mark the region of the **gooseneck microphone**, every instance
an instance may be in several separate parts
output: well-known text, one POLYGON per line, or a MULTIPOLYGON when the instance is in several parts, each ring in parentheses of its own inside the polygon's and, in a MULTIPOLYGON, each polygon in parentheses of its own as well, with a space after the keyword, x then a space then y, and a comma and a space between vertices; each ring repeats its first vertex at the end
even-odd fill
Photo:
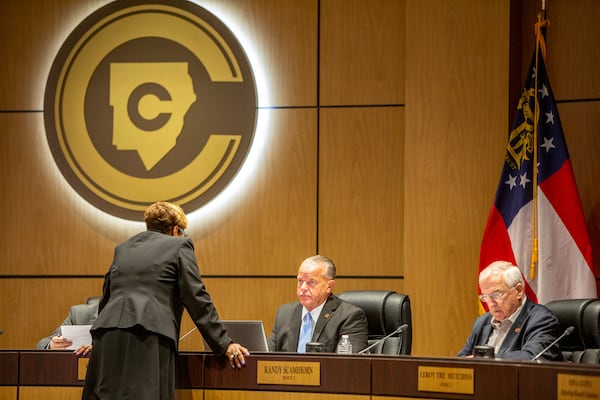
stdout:
POLYGON ((575 329, 574 326, 569 326, 561 335, 534 357, 531 361, 536 361, 553 346, 561 340, 566 336, 570 335, 575 329))
POLYGON ((371 349, 384 341, 388 338, 395 335, 396 334, 403 332, 408 329, 408 324, 402 324, 395 330, 389 334, 378 340, 366 348, 358 352, 357 354, 364 354, 368 352, 371 349))

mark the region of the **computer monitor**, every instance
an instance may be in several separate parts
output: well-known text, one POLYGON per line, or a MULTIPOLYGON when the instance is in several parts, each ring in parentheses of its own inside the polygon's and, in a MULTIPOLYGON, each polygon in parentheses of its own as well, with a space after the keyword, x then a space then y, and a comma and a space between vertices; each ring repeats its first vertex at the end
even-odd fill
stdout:
MULTIPOLYGON (((235 342, 240 344, 246 348, 251 352, 268 352, 268 345, 262 320, 221 320, 229 335, 235 342)), ((204 339, 203 338, 205 350, 209 351, 213 351, 204 339)))

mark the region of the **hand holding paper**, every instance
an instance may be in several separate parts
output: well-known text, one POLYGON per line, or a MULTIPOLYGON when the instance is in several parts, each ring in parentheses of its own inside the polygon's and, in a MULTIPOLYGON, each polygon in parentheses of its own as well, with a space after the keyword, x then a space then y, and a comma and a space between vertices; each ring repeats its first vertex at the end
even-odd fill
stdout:
POLYGON ((60 335, 57 335, 52 337, 48 346, 49 350, 64 350, 68 348, 68 347, 72 345, 72 342, 60 335))
POLYGON ((61 328, 62 335, 64 339, 70 341, 72 344, 68 347, 65 348, 68 350, 76 350, 83 346, 87 345, 91 345, 92 341, 90 331, 91 325, 62 325, 61 328))

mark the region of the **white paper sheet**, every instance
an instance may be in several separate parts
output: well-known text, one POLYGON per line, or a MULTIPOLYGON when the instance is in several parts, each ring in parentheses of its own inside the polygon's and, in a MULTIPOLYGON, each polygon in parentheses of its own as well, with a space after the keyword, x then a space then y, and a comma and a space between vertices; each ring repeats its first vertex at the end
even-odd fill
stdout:
POLYGON ((84 345, 88 345, 92 343, 92 337, 91 339, 90 329, 92 325, 62 325, 61 328, 62 337, 72 342, 72 345, 67 348, 67 350, 75 350, 84 345))

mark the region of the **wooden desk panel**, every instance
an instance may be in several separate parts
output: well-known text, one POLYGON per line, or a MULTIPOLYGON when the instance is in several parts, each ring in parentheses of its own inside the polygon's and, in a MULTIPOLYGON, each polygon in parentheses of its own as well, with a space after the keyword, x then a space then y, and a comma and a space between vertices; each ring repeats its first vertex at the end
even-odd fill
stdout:
POLYGON ((20 352, 19 381, 19 386, 82 386, 82 382, 78 378, 78 357, 71 351, 47 351, 24 351, 20 352))
POLYGON ((17 386, 0 386, 0 400, 18 400, 17 393, 17 386))
POLYGON ((15 351, 0 351, 0 386, 16 386, 18 383, 18 367, 19 353, 15 351))
MULTIPOLYGON (((206 390, 203 399, 196 400, 372 400, 371 396, 367 395, 334 394, 328 393, 293 392, 280 392, 232 390, 206 390)), ((395 400, 390 397, 385 400, 395 400)))
POLYGON ((486 400, 497 399, 501 400, 517 398, 518 388, 518 375, 517 366, 513 363, 509 363, 498 361, 470 360, 451 358, 416 358, 408 356, 398 357, 374 357, 372 364, 372 394, 377 395, 455 399, 465 399, 465 394, 445 393, 418 391, 418 370, 420 366, 451 368, 469 368, 474 370, 474 395, 468 395, 468 399, 476 399, 486 400))
POLYGON ((339 356, 332 354, 311 354, 272 353, 268 354, 254 354, 246 357, 246 367, 240 370, 233 370, 225 358, 207 357, 205 361, 205 389, 211 389, 222 388, 293 392, 347 393, 358 394, 370 394, 370 361, 369 357, 339 356), (288 362, 320 362, 320 386, 280 385, 257 384, 257 360, 288 362))
MULTIPOLYGON (((176 359, 177 399, 210 398, 218 400, 226 396, 243 399, 251 392, 253 398, 262 398, 260 393, 270 398, 283 393, 286 400, 295 400, 304 396, 333 399, 350 397, 354 399, 367 398, 419 398, 488 400, 501 399, 543 400, 559 398, 557 391, 557 377, 562 374, 575 377, 575 386, 580 379, 586 385, 585 392, 589 398, 600 398, 600 365, 560 363, 513 362, 496 360, 482 360, 447 358, 419 358, 408 356, 391 357, 378 355, 364 356, 338 356, 333 354, 256 353, 247 357, 247 366, 240 370, 232 369, 225 358, 206 353, 181 353, 176 359), (320 386, 312 386, 257 383, 259 361, 267 361, 281 364, 315 362, 320 364, 320 386), (419 391, 419 367, 433 368, 472 369, 473 385, 473 394, 419 391)), ((53 399, 76 398, 80 392, 83 381, 78 379, 79 358, 69 351, 0 351, 0 400, 13 400, 17 387, 21 389, 19 398, 28 399, 46 398, 53 399)), ((579 388, 570 385, 565 391, 579 388)))
POLYGON ((194 389, 203 388, 204 384, 204 361, 205 353, 181 353, 176 358, 175 362, 176 372, 176 389, 194 389))
MULTIPOLYGON (((531 363, 526 367, 519 368, 519 373, 518 377, 519 383, 519 399, 536 400, 559 399, 572 399, 576 398, 589 399, 600 399, 600 392, 597 385, 593 388, 583 386, 576 388, 581 394, 560 397, 557 391, 557 378, 559 374, 573 375, 579 377, 591 377, 600 378, 600 365, 588 364, 569 364, 558 362, 546 362, 542 363, 531 363)), ((571 390, 575 387, 571 385, 571 390)))
POLYGON ((17 400, 81 400, 83 388, 82 387, 66 386, 53 387, 45 386, 21 386, 19 389, 19 394, 17 400))
MULTIPOLYGON (((78 366, 79 358, 70 351, 23 351, 19 352, 0 352, 0 385, 17 385, 17 381, 22 386, 83 386, 83 380, 78 380, 78 366), (18 380, 19 370, 21 375, 18 380), (18 361, 20 355, 20 366, 18 361)), ((204 354, 196 353, 185 353, 176 358, 176 388, 202 388, 204 383, 204 354)))

